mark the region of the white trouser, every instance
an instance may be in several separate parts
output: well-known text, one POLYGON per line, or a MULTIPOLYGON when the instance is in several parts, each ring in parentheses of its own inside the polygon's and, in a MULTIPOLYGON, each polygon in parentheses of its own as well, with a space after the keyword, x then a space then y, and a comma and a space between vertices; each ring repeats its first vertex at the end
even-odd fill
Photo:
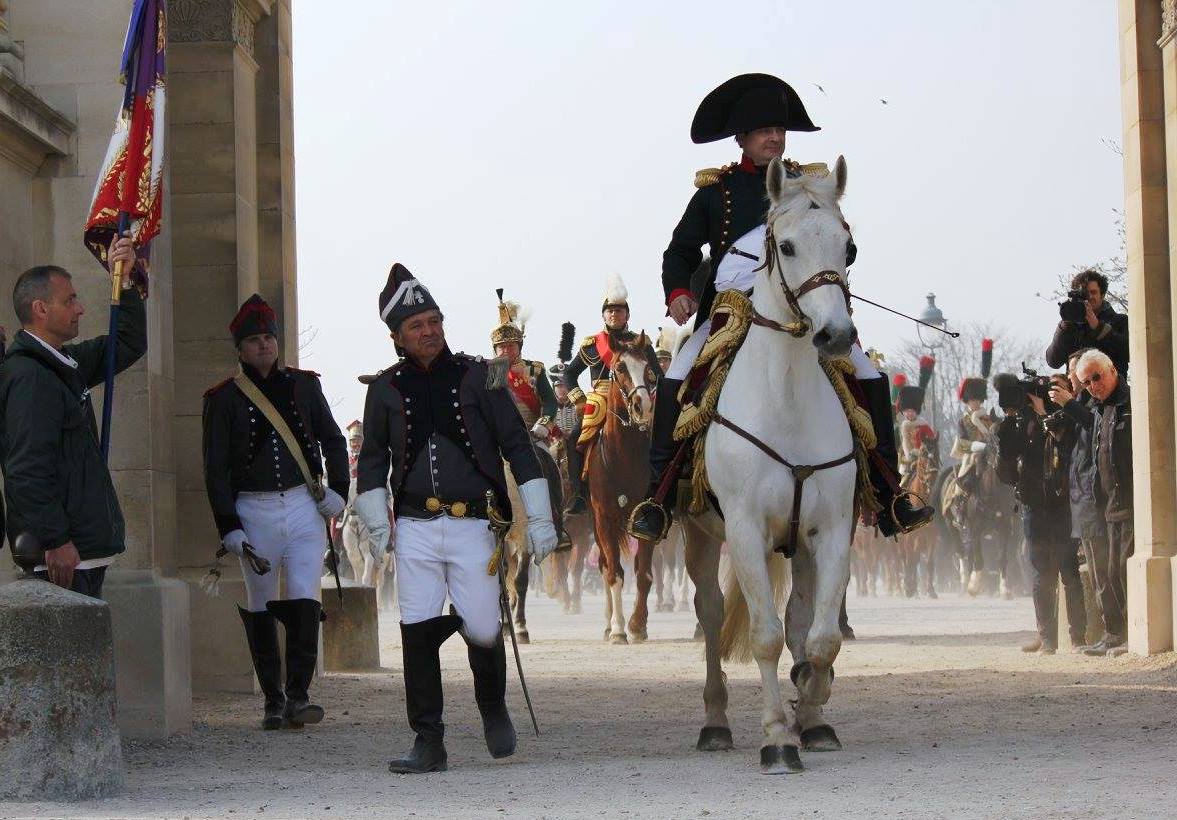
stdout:
POLYGON ((300 486, 283 492, 240 493, 236 500, 236 510, 250 545, 258 555, 270 561, 271 571, 259 577, 242 558, 242 572, 246 586, 248 610, 252 612, 266 611, 266 602, 279 599, 279 570, 284 571, 286 599, 319 599, 323 557, 326 544, 325 522, 306 487, 300 486))
POLYGON ((487 567, 495 547, 494 538, 485 519, 457 519, 444 515, 436 519, 424 520, 402 517, 397 518, 397 537, 395 549, 397 591, 402 624, 419 623, 442 615, 447 596, 464 622, 463 635, 473 643, 488 647, 494 644, 500 632, 499 599, 499 583, 497 575, 488 575, 487 567))

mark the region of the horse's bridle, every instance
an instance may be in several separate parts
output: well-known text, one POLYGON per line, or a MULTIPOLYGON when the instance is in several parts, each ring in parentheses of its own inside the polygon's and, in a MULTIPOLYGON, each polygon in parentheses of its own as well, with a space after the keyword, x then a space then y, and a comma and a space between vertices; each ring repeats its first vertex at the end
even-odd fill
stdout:
POLYGON ((839 287, 842 291, 849 309, 850 295, 849 288, 841 274, 831 269, 822 270, 810 276, 794 291, 785 280, 780 259, 780 247, 776 242, 772 227, 767 226, 765 238, 765 262, 753 271, 768 269, 770 273, 774 269, 786 300, 794 316, 794 321, 783 324, 764 316, 753 310, 752 324, 787 334, 799 339, 810 332, 811 327, 809 319, 800 305, 799 299, 822 286, 831 285, 839 287))
POLYGON ((645 390, 652 395, 652 390, 644 383, 639 384, 635 381, 633 388, 627 391, 611 372, 609 379, 617 385, 622 396, 627 416, 623 417, 618 413, 610 408, 606 410, 615 417, 621 426, 627 428, 636 426, 641 429, 645 426, 639 422, 634 422, 630 414, 629 405, 630 400, 641 390, 645 390))

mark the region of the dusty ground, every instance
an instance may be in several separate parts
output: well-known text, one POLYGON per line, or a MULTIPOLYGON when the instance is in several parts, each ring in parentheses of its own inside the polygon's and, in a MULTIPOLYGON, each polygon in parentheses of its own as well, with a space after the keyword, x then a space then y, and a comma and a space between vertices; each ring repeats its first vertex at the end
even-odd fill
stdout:
POLYGON ((261 703, 252 696, 199 698, 194 732, 165 742, 127 744, 128 784, 123 797, 79 805, 0 803, 1 817, 605 817, 704 817, 708 816, 1116 818, 1175 817, 1177 808, 1177 657, 1101 659, 1070 655, 1042 658, 1018 653, 1032 619, 1030 601, 853 599, 849 610, 860 639, 844 647, 829 715, 847 748, 839 754, 805 754, 806 773, 770 778, 757 774, 759 696, 755 667, 730 667, 731 715, 737 750, 705 755, 692 748, 701 722, 702 649, 691 641, 692 615, 653 614, 648 644, 617 647, 602 643, 602 598, 587 595, 583 616, 564 616, 552 602, 536 600, 531 620, 534 644, 524 648, 524 659, 544 734, 533 738, 512 672, 511 704, 521 736, 520 752, 510 761, 490 761, 483 748, 463 648, 456 638, 444 649, 451 771, 418 778, 388 775, 386 761, 408 749, 395 616, 382 619, 386 673, 327 676, 316 692, 330 712, 324 724, 302 732, 255 730, 261 703))

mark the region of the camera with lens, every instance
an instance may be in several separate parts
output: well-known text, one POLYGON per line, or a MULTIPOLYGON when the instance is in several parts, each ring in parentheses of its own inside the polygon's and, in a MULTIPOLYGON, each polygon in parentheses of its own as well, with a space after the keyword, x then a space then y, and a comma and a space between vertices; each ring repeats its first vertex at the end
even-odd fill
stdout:
POLYGON ((1060 316, 1063 321, 1075 325, 1083 325, 1086 321, 1087 302, 1088 296, 1086 289, 1082 288, 1073 288, 1067 291, 1067 300, 1058 304, 1060 316))
POLYGON ((1020 409, 1029 405, 1028 396, 1036 396, 1042 400, 1048 413, 1060 409, 1050 398, 1049 394, 1052 384, 1051 376, 1042 376, 1022 362, 1023 377, 1019 378, 1010 374, 1000 374, 993 379, 997 389, 999 407, 1020 409))

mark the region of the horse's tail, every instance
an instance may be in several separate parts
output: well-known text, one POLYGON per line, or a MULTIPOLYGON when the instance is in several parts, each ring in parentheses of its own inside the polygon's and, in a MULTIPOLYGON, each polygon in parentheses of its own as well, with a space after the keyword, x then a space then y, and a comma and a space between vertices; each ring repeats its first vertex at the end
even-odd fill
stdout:
MULTIPOLYGON (((748 663, 754 660, 750 632, 750 619, 747 601, 734 572, 730 572, 724 594, 724 617, 720 637, 720 652, 722 660, 730 660, 741 663, 748 663)), ((774 607, 778 613, 784 604, 790 578, 790 564, 784 556, 774 551, 768 559, 768 570, 773 599, 774 607)))

